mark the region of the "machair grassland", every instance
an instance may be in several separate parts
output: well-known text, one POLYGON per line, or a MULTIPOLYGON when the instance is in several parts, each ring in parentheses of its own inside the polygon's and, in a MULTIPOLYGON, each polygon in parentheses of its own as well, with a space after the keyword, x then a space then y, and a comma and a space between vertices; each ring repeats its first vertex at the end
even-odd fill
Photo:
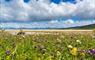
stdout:
POLYGON ((23 30, 19 31, 20 30, 16 31, 12 31, 12 30, 7 31, 1 30, 0 33, 0 60, 95 60, 95 30, 92 31, 92 30, 64 30, 65 31, 61 30, 54 30, 48 31, 50 30, 44 31, 26 31, 28 30, 22 31, 23 30))

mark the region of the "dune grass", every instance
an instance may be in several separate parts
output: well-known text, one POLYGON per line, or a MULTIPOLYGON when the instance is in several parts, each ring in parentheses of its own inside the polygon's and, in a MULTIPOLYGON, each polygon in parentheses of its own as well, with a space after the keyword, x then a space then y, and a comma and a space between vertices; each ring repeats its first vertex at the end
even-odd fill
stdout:
POLYGON ((88 53, 83 52, 79 52, 79 51, 84 50, 95 49, 95 35, 93 34, 85 34, 85 33, 83 34, 79 33, 75 34, 65 33, 62 32, 58 33, 52 32, 52 34, 41 34, 25 35, 13 35, 7 32, 3 31, 1 31, 0 34, 0 60, 95 60, 95 55, 92 55, 88 53), (72 49, 75 48, 74 50, 72 49))

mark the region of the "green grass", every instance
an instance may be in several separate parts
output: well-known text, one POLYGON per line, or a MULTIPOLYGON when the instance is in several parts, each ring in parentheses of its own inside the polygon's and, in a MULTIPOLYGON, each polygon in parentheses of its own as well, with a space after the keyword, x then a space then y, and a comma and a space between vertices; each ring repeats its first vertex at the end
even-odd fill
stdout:
POLYGON ((95 29, 95 24, 90 24, 92 25, 81 26, 68 28, 69 29, 81 29, 79 30, 83 29, 88 30, 88 29, 92 30, 90 29, 95 29))
POLYGON ((80 59, 87 60, 95 60, 95 57, 91 56, 93 55, 85 54, 85 56, 79 56, 81 55, 73 56, 70 52, 70 48, 69 50, 68 45, 71 45, 77 48, 78 48, 78 50, 92 49, 94 48, 95 50, 95 36, 92 34, 69 34, 68 32, 68 34, 61 32, 58 34, 54 34, 56 33, 41 35, 43 34, 27 35, 12 35, 6 32, 0 32, 0 60, 82 60, 80 59), (81 41, 81 44, 75 41, 77 41, 77 40, 81 41))

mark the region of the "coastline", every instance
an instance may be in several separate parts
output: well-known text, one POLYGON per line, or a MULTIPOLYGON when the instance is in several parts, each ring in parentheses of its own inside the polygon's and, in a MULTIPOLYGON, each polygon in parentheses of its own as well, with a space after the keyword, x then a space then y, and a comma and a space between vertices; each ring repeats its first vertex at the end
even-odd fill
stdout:
MULTIPOLYGON (((45 32, 46 30, 46 32, 51 31, 49 32, 59 31, 57 32, 61 31, 60 32, 64 31, 62 32, 67 31, 67 32, 70 31, 72 32, 77 31, 75 32, 85 31, 92 32, 94 30, 83 30, 71 29, 67 29, 61 30, 63 29, 56 29, 58 30, 54 29, 56 30, 52 29, 50 29, 42 30, 44 29, 40 30, 36 30, 24 29, 16 29, 18 30, 13 29, 9 29, 4 31, 16 31, 14 32, 18 31, 17 32, 21 30, 25 32, 31 32, 35 31, 36 32, 41 32, 41 31, 45 32)), ((1 29, 0 31, 2 31, 1 29)))

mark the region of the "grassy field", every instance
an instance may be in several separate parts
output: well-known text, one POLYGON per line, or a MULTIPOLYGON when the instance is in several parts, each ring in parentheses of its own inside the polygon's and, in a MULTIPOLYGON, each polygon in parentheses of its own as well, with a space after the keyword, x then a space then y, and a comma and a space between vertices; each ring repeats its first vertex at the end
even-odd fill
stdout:
MULTIPOLYGON (((86 31, 88 30, 78 31, 74 30, 68 31, 69 30, 65 31, 24 31, 27 32, 29 33, 19 34, 16 32, 19 32, 19 31, 13 31, 9 30, 11 31, 0 31, 0 60, 95 60, 95 50, 94 52, 95 46, 95 32, 90 30, 86 31), (27 34, 30 33, 32 34, 27 34), (93 49, 93 53, 92 51, 93 49), (13 33, 15 34, 12 34, 13 33)), ((21 32, 22 32, 21 30, 20 33, 21 32)))

